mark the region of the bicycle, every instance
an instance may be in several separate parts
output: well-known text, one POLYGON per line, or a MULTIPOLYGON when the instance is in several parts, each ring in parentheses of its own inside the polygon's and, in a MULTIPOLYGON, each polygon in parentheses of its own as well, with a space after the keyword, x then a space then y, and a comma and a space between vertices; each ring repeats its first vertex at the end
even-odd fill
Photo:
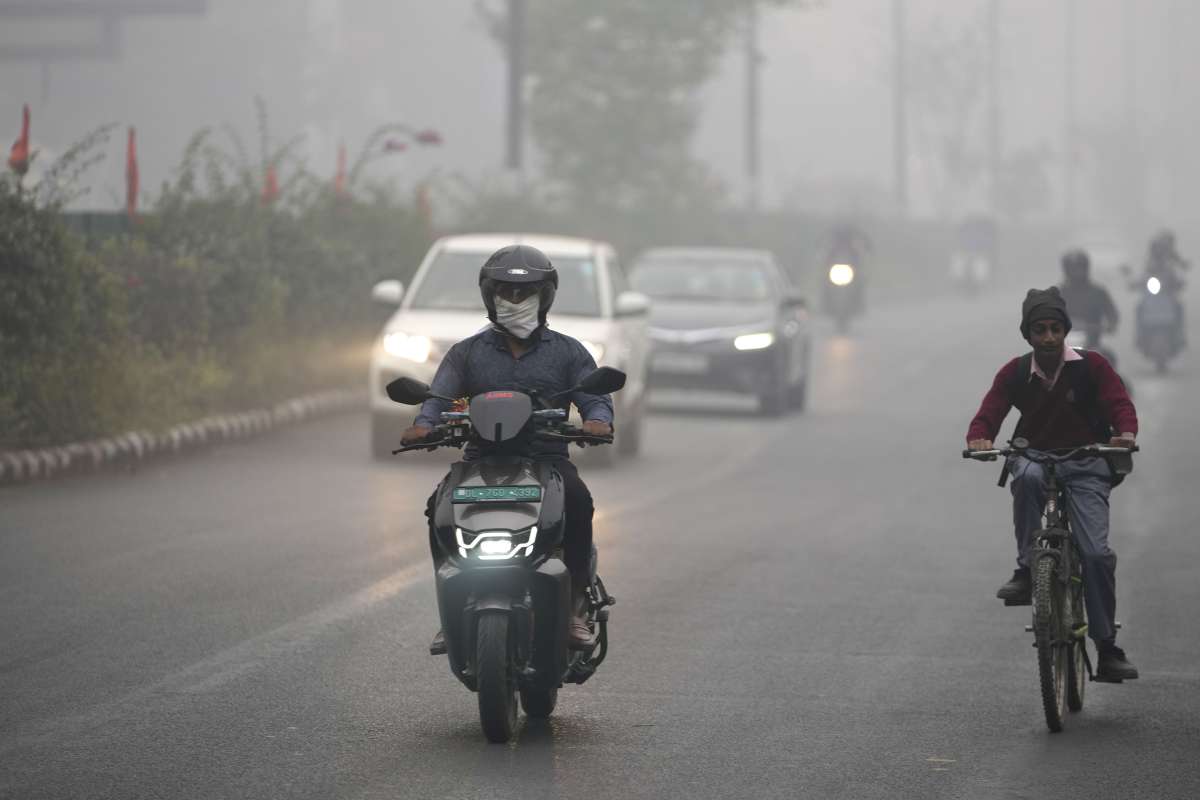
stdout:
MULTIPOLYGON (((1139 449, 1093 444, 1062 451, 1031 451, 1025 439, 1012 440, 1010 448, 986 450, 963 450, 962 457, 982 461, 1019 456, 1044 467, 1047 491, 1043 528, 1034 533, 1030 556, 1032 591, 1032 623, 1025 631, 1034 633, 1042 703, 1047 725, 1051 732, 1061 732, 1067 711, 1078 712, 1083 708, 1086 680, 1097 680, 1086 647, 1087 623, 1085 611, 1081 559, 1071 530, 1065 486, 1059 483, 1056 466, 1070 460, 1097 457, 1127 456, 1139 449)), ((1008 474, 1007 463, 1000 482, 1003 486, 1008 474)))

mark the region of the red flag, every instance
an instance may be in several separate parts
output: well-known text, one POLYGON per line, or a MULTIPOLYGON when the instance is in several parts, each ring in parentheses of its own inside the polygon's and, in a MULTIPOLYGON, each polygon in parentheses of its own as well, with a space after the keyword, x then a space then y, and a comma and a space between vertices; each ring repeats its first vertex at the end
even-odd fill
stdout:
POLYGON ((20 177, 23 177, 28 170, 31 159, 29 136, 30 130, 30 112, 28 104, 24 104, 23 109, 22 127, 20 137, 13 143, 7 165, 20 177))
POLYGON ((277 174, 274 163, 268 165, 261 196, 262 203, 265 205, 270 205, 277 199, 280 193, 277 174))
POLYGON ((435 146, 443 144, 443 139, 440 133, 433 129, 426 129, 418 132, 415 136, 416 141, 423 145, 430 145, 435 146))
POLYGON ((126 209, 128 217, 132 220, 137 220, 137 209, 140 180, 136 149, 136 133, 135 128, 131 126, 128 131, 126 167, 126 209))
POLYGON ((335 194, 338 198, 342 198, 346 196, 346 151, 344 143, 340 143, 338 148, 337 159, 337 169, 334 181, 334 188, 335 194))

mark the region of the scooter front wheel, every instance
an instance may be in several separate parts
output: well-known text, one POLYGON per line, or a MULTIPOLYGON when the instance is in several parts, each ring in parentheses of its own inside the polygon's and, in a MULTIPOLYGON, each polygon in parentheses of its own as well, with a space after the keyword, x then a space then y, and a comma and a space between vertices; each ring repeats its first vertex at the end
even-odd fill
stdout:
POLYGON ((521 689, 520 694, 521 705, 526 715, 531 718, 540 719, 549 718, 556 707, 558 688, 542 689, 521 689))
POLYGON ((494 743, 506 743, 512 738, 517 723, 517 700, 516 683, 512 668, 508 638, 508 614, 500 612, 488 612, 481 615, 478 620, 476 655, 476 679, 481 727, 487 739, 494 743))

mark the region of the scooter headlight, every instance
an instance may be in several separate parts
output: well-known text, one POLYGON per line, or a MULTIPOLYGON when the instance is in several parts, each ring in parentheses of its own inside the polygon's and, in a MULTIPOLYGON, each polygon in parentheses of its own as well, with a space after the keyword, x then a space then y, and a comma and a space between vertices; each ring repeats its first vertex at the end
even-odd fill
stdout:
POLYGON ((525 531, 512 532, 508 531, 484 531, 476 533, 465 532, 460 528, 456 528, 456 537, 460 556, 464 558, 476 558, 482 561, 492 561, 507 560, 518 556, 527 557, 533 553, 537 535, 537 526, 533 526, 525 531))
POLYGON ((1150 277, 1146 283, 1146 288, 1149 293, 1153 295, 1158 295, 1160 292, 1162 287, 1160 279, 1156 277, 1150 277))
POLYGON ((854 268, 850 264, 839 263, 831 266, 829 272, 829 278, 830 282, 837 286, 844 286, 848 285, 854 280, 855 274, 854 268))

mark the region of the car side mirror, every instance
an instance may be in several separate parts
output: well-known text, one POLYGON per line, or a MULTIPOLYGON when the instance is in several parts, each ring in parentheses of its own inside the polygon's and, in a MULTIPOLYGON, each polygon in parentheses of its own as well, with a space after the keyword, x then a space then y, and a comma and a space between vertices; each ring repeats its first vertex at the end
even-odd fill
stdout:
POLYGON ((606 366, 595 369, 579 382, 573 391, 579 391, 587 394, 598 395, 610 394, 623 388, 626 382, 626 374, 620 370, 606 366))
POLYGON ((398 306, 403 298, 405 288, 402 282, 398 280, 390 279, 381 281, 375 284, 371 291, 371 296, 374 301, 387 305, 398 306))
POLYGON ((614 316, 621 317, 643 316, 649 312, 651 304, 650 298, 643 293, 632 291, 624 291, 617 296, 614 306, 614 316))
POLYGON ((386 387, 387 397, 398 404, 411 405, 418 405, 433 397, 429 385, 408 377, 400 377, 390 382, 386 387))

